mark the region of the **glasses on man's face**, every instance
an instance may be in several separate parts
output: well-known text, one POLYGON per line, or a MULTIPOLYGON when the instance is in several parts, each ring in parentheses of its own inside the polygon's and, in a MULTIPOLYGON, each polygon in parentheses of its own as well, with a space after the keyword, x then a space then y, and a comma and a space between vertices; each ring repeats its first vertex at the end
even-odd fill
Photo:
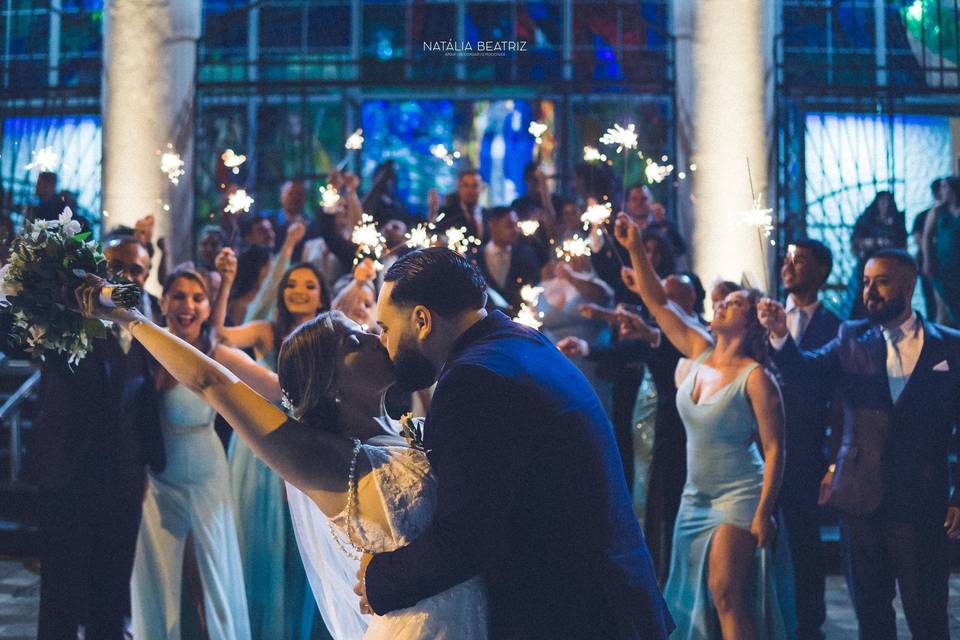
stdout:
POLYGON ((109 264, 109 270, 115 274, 122 274, 132 279, 142 276, 145 272, 143 266, 137 263, 126 263, 118 261, 114 261, 109 264))

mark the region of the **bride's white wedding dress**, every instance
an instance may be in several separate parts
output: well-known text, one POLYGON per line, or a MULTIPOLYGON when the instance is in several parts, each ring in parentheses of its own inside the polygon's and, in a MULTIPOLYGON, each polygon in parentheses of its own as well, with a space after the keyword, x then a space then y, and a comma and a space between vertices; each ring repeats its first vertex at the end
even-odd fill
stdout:
MULTIPOLYGON (((359 562, 353 556, 359 555, 347 541, 347 510, 329 521, 308 497, 288 483, 288 501, 300 552, 320 610, 329 630, 337 640, 372 639, 406 640, 435 639, 480 640, 487 637, 487 606, 481 578, 476 577, 420 602, 416 606, 379 616, 364 616, 359 613, 357 596, 353 592, 359 562)), ((362 444, 360 451, 370 462, 373 471, 358 481, 358 506, 350 526, 354 542, 360 546, 378 552, 388 552, 407 545, 431 524, 436 504, 436 481, 424 452, 408 447, 400 437, 378 436, 362 444)))

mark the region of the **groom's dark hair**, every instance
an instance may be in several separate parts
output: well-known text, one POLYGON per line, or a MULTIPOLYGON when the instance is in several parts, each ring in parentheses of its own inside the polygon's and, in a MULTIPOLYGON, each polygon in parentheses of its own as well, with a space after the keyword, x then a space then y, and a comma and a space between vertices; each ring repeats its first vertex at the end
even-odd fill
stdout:
POLYGON ((384 281, 394 283, 390 299, 397 305, 422 305, 444 318, 449 318, 464 312, 483 308, 487 302, 486 286, 483 276, 463 255, 446 248, 437 247, 416 250, 398 259, 386 272, 384 281))

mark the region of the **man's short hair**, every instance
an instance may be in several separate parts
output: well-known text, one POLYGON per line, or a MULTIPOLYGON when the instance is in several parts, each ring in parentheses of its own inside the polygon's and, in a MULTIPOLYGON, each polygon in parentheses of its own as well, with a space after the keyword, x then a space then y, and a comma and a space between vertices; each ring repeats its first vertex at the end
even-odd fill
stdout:
POLYGON ((458 183, 464 178, 470 175, 475 175, 478 177, 482 177, 478 169, 469 168, 471 169, 464 169, 459 171, 457 175, 457 181, 458 183))
POLYGON ((828 246, 822 242, 814 239, 806 238, 796 240, 792 243, 795 247, 807 249, 811 252, 815 261, 821 266, 825 268, 825 273, 823 279, 824 283, 832 271, 833 265, 833 257, 832 252, 828 246))
POLYGON ((485 306, 487 297, 484 277, 463 255, 442 246, 417 250, 400 257, 386 272, 384 282, 394 282, 391 294, 391 301, 398 306, 410 306, 421 305, 444 318, 450 318, 465 312, 479 310, 485 306))
POLYGON ((248 235, 256 224, 263 220, 269 220, 266 216, 259 213, 254 213, 252 212, 240 217, 239 222, 239 233, 242 238, 248 235))
POLYGON ((512 211, 511 207, 500 206, 489 209, 486 215, 488 221, 492 221, 501 219, 506 217, 510 215, 512 211))
POLYGON ((56 186, 58 181, 58 177, 57 173, 50 171, 41 171, 38 175, 37 179, 37 183, 45 182, 49 182, 56 186))
POLYGON ((931 182, 930 186, 932 195, 935 199, 939 196, 939 192, 941 184, 945 178, 936 178, 931 182))
POLYGON ((897 248, 883 248, 873 253, 868 260, 886 260, 894 262, 908 270, 915 279, 918 275, 919 271, 916 260, 905 250, 897 248))

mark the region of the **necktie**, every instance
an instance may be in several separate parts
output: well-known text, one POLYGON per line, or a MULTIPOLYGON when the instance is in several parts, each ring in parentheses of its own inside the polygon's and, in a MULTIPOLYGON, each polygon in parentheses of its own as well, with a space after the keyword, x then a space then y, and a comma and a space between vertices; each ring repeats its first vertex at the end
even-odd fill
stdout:
POLYGON ((496 252, 497 258, 497 273, 495 276, 498 284, 501 288, 505 286, 510 266, 510 256, 508 252, 502 248, 498 248, 496 252))
POLYGON ((805 330, 807 322, 807 314, 804 308, 797 307, 794 309, 795 315, 795 319, 792 328, 791 334, 795 342, 799 344, 800 340, 801 340, 805 330))
POLYGON ((898 346, 900 341, 904 335, 900 327, 890 331, 884 331, 884 335, 887 343, 887 359, 886 364, 889 386, 892 400, 895 404, 907 382, 903 369, 902 357, 898 346))

